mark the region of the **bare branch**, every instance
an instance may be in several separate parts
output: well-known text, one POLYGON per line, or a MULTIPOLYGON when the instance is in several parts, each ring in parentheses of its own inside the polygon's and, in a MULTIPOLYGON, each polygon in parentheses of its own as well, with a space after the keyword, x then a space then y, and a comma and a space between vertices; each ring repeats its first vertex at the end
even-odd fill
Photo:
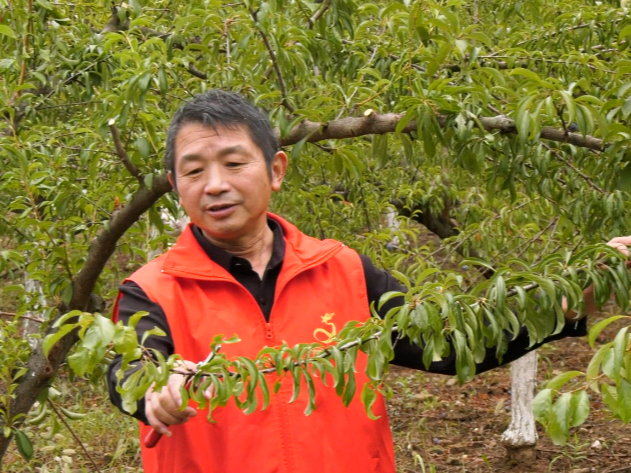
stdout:
POLYGON ((283 99, 282 102, 283 106, 292 113, 296 110, 289 102, 286 88, 282 74, 278 63, 276 54, 267 36, 258 22, 255 10, 250 6, 248 6, 250 14, 261 37, 268 52, 278 79, 279 85, 283 99))
POLYGON ((324 0, 323 4, 321 6, 313 15, 309 20, 308 22, 309 28, 312 28, 315 24, 323 15, 328 9, 331 5, 331 0, 324 0))
POLYGON ((116 149, 117 154, 124 165, 131 175, 135 177, 140 183, 144 185, 144 181, 142 175, 133 163, 132 163, 127 154, 122 143, 119 132, 112 119, 109 124, 110 132, 111 132, 116 149))
POLYGON ((19 315, 15 313, 12 313, 0 311, 0 317, 2 317, 8 319, 18 317, 22 319, 25 319, 33 321, 37 323, 44 323, 44 320, 42 319, 26 315, 19 315))
POLYGON ((78 436, 70 426, 63 415, 59 411, 53 402, 49 399, 47 399, 49 405, 52 409, 59 419, 69 431, 74 439, 79 445, 93 466, 95 472, 102 472, 98 466, 93 458, 88 451, 83 443, 78 436))

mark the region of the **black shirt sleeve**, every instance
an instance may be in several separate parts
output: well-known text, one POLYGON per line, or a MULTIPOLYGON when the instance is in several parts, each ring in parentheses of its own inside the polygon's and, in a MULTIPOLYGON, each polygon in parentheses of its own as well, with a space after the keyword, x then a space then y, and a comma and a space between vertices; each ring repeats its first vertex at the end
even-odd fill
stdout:
MULTIPOLYGON (((546 343, 568 337, 586 336, 587 332, 586 317, 574 323, 567 322, 559 334, 547 338, 541 342, 530 347, 530 341, 527 329, 523 326, 519 333, 513 339, 508 342, 508 347, 500 362, 496 355, 495 347, 487 348, 485 356, 482 362, 476 364, 476 373, 480 373, 511 362, 546 343)), ((391 363, 396 365, 430 372, 439 374, 452 375, 456 374, 456 361, 455 350, 451 349, 449 355, 439 361, 432 362, 427 369, 423 362, 423 348, 411 343, 408 338, 403 338, 396 341, 394 350, 395 356, 391 363)), ((362 262, 366 281, 369 303, 377 308, 380 297, 387 292, 392 291, 407 292, 405 287, 387 272, 376 268, 368 257, 360 255, 362 262)), ((401 306, 404 302, 403 297, 390 299, 377 313, 382 319, 391 308, 401 306)))
MULTIPOLYGON (((118 318, 126 325, 133 314, 140 311, 145 311, 149 313, 141 318, 135 327, 139 337, 146 331, 157 327, 163 330, 166 335, 161 337, 152 335, 148 337, 144 344, 145 348, 152 348, 158 350, 166 357, 174 353, 174 347, 167 320, 162 308, 157 304, 149 299, 145 292, 136 283, 129 281, 119 287, 121 297, 118 303, 118 318)), ((121 395, 116 391, 117 382, 116 373, 120 367, 122 359, 121 355, 116 355, 109 367, 107 378, 110 401, 123 412, 121 395)), ((138 401, 137 409, 132 416, 148 424, 145 414, 144 398, 138 401)), ((126 374, 122 382, 135 371, 131 369, 126 374)))

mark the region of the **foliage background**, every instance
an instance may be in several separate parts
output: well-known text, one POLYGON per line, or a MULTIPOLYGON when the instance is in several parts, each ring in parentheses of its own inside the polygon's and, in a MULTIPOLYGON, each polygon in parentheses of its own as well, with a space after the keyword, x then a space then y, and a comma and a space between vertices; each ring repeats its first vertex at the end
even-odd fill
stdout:
MULTIPOLYGON (((163 212, 179 217, 175 196, 171 195, 161 165, 168 118, 184 99, 215 86, 242 93, 267 111, 291 160, 291 173, 272 207, 312 235, 340 239, 370 257, 383 268, 415 278, 427 268, 458 270, 457 290, 468 293, 484 280, 484 270, 461 258, 478 256, 495 269, 517 264, 506 256, 518 257, 522 270, 537 273, 563 269, 563 252, 627 233, 631 157, 627 150, 631 104, 631 62, 628 57, 631 20, 617 2, 555 1, 399 1, 359 2, 351 0, 238 2, 169 0, 112 5, 106 1, 64 3, 45 0, 2 0, 0 15, 0 201, 5 208, 0 216, 1 350, 3 355, 0 422, 4 429, 2 453, 40 393, 44 394, 77 337, 70 336, 47 358, 21 335, 28 316, 38 320, 33 338, 42 338, 56 317, 72 309, 97 311, 112 302, 118 281, 174 240, 163 212), (386 224, 384 216, 395 208, 400 226, 397 231, 386 224), (427 229, 441 240, 423 238, 427 229)), ((501 292, 496 278, 479 290, 501 292)), ((628 295, 620 284, 617 297, 622 304, 628 295)), ((617 366, 628 367, 624 353, 617 366)))

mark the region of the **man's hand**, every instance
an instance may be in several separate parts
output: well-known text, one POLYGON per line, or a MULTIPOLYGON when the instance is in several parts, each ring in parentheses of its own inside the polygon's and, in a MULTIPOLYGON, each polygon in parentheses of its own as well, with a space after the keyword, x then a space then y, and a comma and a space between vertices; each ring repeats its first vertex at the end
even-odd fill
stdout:
MULTIPOLYGON (((618 237, 612 239, 606 244, 616 249, 625 256, 629 257, 629 246, 631 246, 631 234, 630 236, 618 237)), ((597 309, 593 291, 593 286, 590 286, 584 290, 583 295, 585 306, 584 315, 586 315, 595 312, 597 309)), ((567 321, 576 321, 576 313, 573 311, 567 311, 566 301, 564 298, 563 303, 564 310, 566 310, 565 317, 567 321)), ((631 266, 631 261, 627 261, 627 267, 631 266)))
POLYGON ((607 243, 607 245, 612 247, 616 249, 626 256, 629 256, 629 246, 631 246, 631 234, 630 236, 618 237, 614 238, 607 243))
MULTIPOLYGON (((168 425, 177 425, 186 422, 197 413, 195 409, 189 406, 182 410, 180 409, 181 399, 179 388, 185 384, 185 376, 178 374, 171 374, 167 385, 163 387, 161 391, 155 392, 152 386, 145 395, 145 413, 151 427, 161 434, 171 436, 168 425)), ((195 370, 198 364, 188 361, 182 361, 182 367, 184 370, 188 369, 195 370)))

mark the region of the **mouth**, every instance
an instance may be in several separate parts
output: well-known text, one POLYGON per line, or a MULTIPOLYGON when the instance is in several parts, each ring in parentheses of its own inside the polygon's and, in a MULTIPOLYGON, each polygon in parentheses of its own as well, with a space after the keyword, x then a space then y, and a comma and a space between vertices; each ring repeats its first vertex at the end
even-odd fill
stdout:
POLYGON ((225 216, 231 213, 236 208, 237 204, 235 203, 216 203, 206 207, 206 212, 213 216, 218 217, 225 216))
POLYGON ((218 204, 213 204, 206 207, 206 210, 211 212, 216 211, 220 211, 234 206, 237 204, 229 203, 216 203, 218 204))

